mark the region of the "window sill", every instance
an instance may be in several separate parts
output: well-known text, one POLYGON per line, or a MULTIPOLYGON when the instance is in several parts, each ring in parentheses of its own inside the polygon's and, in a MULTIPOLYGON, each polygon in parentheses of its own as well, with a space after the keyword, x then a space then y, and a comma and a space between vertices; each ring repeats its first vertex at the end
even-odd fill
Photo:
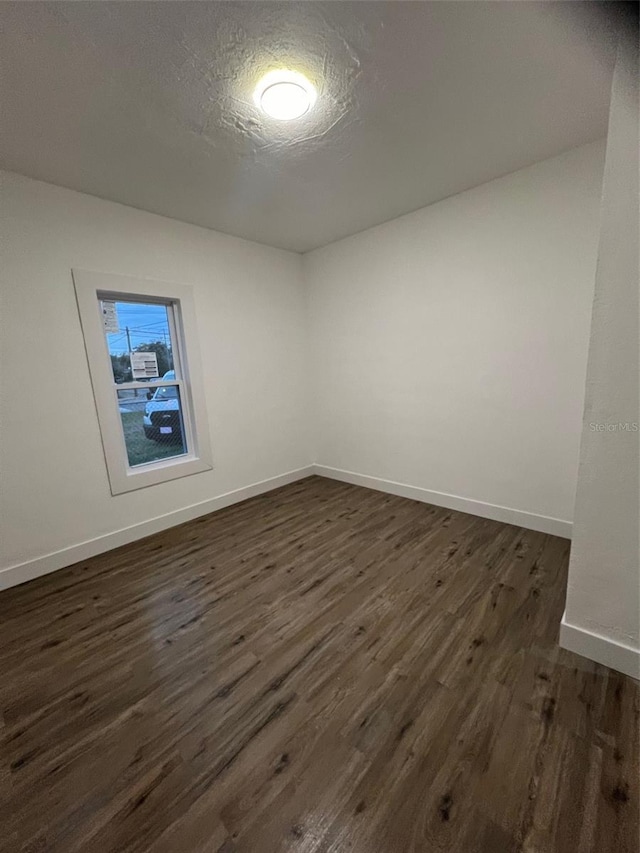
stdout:
POLYGON ((194 456, 186 456, 178 461, 174 459, 152 463, 128 470, 122 474, 111 472, 109 476, 111 492, 114 496, 192 475, 212 470, 213 466, 205 460, 194 456))

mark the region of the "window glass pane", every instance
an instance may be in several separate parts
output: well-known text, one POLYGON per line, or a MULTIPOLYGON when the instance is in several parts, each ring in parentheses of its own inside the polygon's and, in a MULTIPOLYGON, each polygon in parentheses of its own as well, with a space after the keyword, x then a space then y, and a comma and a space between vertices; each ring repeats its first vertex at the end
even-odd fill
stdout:
POLYGON ((150 384, 149 388, 144 390, 125 389, 117 390, 118 403, 129 463, 131 467, 186 454, 187 450, 180 395, 178 386, 154 386, 150 384))
MULTIPOLYGON (((105 333, 110 357, 114 380, 117 384, 137 380, 147 380, 164 377, 167 372, 174 371, 173 350, 167 305, 153 303, 118 301, 103 299, 101 303, 105 333)), ((176 376, 167 376, 168 380, 176 376)))

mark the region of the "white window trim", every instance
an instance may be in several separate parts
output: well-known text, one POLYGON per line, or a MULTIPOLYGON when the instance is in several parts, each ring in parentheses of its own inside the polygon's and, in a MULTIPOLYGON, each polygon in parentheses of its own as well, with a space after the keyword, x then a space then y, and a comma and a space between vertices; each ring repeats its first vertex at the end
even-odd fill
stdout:
MULTIPOLYGON (((193 288, 188 286, 99 272, 73 269, 72 272, 108 475, 112 494, 117 495, 209 470, 213 467, 200 357, 197 336, 197 327, 193 288), (153 385, 179 385, 188 450, 186 454, 135 467, 129 466, 117 401, 114 397, 114 382, 99 300, 105 294, 114 299, 147 298, 152 301, 176 304, 173 347, 177 350, 174 355, 181 367, 182 379, 175 381, 153 381, 153 385)), ((129 382, 116 387, 137 387, 147 390, 150 383, 129 382)))

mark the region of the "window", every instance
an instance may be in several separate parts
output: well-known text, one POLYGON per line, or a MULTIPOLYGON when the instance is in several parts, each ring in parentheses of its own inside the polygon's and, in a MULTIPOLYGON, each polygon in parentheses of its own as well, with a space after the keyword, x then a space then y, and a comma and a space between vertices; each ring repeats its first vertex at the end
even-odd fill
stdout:
POLYGON ((209 436, 196 335, 195 310, 191 288, 171 284, 74 269, 73 276, 111 490, 114 495, 211 469, 209 436))

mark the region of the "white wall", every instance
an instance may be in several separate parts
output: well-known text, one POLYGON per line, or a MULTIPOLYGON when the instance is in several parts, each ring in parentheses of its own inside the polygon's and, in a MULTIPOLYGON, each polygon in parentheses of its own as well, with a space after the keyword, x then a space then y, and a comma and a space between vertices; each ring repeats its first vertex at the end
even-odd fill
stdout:
MULTIPOLYGON (((7 173, 0 173, 2 249, 2 439, 0 443, 2 569, 47 555, 308 465, 312 461, 309 446, 303 294, 300 279, 301 256, 276 250, 7 173), (113 498, 110 493, 71 275, 72 266, 194 285, 215 470, 113 498)), ((91 552, 86 550, 46 559, 32 568, 34 573, 60 566, 91 552)), ((94 546, 96 552, 126 540, 127 536, 94 546)), ((184 520, 179 514, 166 524, 184 520)))
POLYGON ((634 37, 620 47, 613 84, 602 203, 602 219, 591 333, 575 519, 566 608, 561 635, 562 645, 640 678, 639 444, 640 432, 620 429, 618 424, 639 424, 638 316, 639 286, 639 127, 638 46, 634 37))
POLYGON ((415 487, 400 493, 568 535, 574 494, 596 247, 603 145, 583 147, 302 257, 294 255, 2 172, 2 363, 19 367, 1 372, 0 512, 2 551, 0 586, 37 575, 248 495, 246 487, 293 471, 303 475, 315 460, 321 472, 345 477, 344 471, 373 476, 364 484, 377 486, 382 479, 415 487), (215 470, 117 497, 110 495, 70 271, 74 267, 194 284, 215 470))
POLYGON ((604 143, 594 143, 550 159, 304 256, 315 387, 316 461, 339 471, 336 476, 375 485, 377 478, 419 488, 403 492, 435 502, 568 535, 573 511, 596 256, 604 143), (479 501, 481 505, 458 501, 446 495, 479 501), (376 479, 354 478, 345 471, 376 479))

